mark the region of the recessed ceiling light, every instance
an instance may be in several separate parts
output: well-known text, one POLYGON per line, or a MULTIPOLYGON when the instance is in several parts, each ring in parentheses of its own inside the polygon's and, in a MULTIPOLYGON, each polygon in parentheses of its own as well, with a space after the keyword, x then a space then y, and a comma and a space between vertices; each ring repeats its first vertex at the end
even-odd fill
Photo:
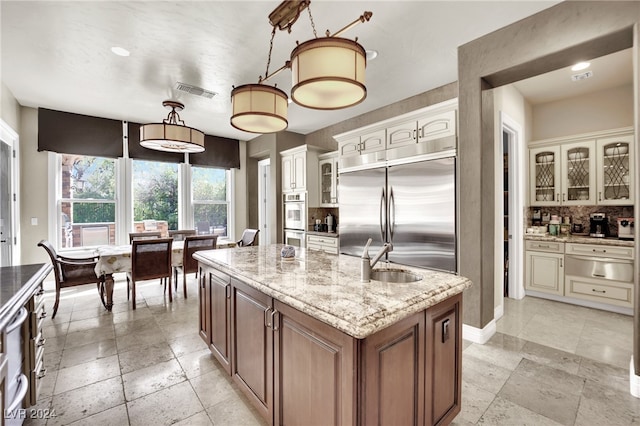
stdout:
POLYGON ((111 48, 112 53, 116 54, 116 55, 124 57, 128 57, 130 54, 130 52, 124 48, 116 46, 111 48))
POLYGON ((369 61, 375 59, 378 55, 378 51, 374 50, 367 50, 365 51, 366 55, 366 60, 369 61))
POLYGON ((590 64, 589 62, 578 62, 580 63, 576 63, 571 69, 573 71, 579 71, 587 68, 591 65, 590 64))

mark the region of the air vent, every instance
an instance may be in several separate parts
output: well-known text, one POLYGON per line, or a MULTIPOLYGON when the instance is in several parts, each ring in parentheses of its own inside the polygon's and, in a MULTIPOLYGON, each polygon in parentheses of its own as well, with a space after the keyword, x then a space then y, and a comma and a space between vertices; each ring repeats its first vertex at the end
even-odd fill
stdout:
POLYGON ((584 80, 593 76, 593 72, 591 71, 586 71, 586 72, 578 74, 575 74, 571 76, 571 80, 573 81, 577 81, 584 80))
POLYGON ((184 83, 178 82, 176 84, 176 89, 180 91, 188 93, 193 95, 205 97, 210 99, 214 97, 217 93, 199 87, 184 83))

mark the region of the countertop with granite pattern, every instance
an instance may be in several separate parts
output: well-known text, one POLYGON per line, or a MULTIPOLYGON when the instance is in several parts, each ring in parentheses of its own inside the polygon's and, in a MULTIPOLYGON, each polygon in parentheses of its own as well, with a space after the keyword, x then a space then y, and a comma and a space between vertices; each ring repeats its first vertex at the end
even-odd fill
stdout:
POLYGON ((306 232, 307 235, 313 235, 317 236, 335 238, 339 238, 339 234, 337 232, 333 232, 315 231, 311 230, 306 232))
POLYGON ((616 238, 598 238, 590 237, 587 235, 568 235, 552 236, 548 234, 524 233, 524 240, 543 241, 548 241, 570 243, 605 245, 615 246, 634 247, 634 240, 620 240, 616 238))
POLYGON ((4 329, 5 326, 26 303, 49 273, 53 269, 50 263, 45 264, 38 264, 22 265, 0 268, 0 330, 4 329))
POLYGON ((280 257, 281 243, 264 246, 198 251, 193 255, 197 260, 235 277, 254 288, 286 304, 338 329, 355 338, 364 338, 416 312, 421 311, 461 292, 472 284, 469 279, 453 274, 379 262, 373 269, 388 267, 407 270, 423 276, 421 281, 409 283, 390 283, 371 280, 368 284, 360 282, 360 258, 344 255, 332 255, 317 251, 308 251, 298 248, 294 260, 284 260, 280 257))

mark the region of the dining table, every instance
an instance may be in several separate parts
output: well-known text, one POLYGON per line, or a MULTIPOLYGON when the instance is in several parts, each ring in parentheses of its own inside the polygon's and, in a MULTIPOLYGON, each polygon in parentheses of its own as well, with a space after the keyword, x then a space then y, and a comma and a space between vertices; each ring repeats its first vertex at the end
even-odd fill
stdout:
MULTIPOLYGON (((107 310, 111 312, 113 304, 114 273, 124 273, 131 272, 132 264, 132 244, 124 245, 106 245, 96 247, 94 254, 98 259, 95 269, 96 276, 99 277, 102 283, 101 288, 101 297, 107 310)), ((172 267, 182 266, 183 260, 184 239, 180 241, 173 241, 171 259, 172 267)), ((226 248, 235 247, 235 242, 225 240, 216 242, 216 248, 226 248)))

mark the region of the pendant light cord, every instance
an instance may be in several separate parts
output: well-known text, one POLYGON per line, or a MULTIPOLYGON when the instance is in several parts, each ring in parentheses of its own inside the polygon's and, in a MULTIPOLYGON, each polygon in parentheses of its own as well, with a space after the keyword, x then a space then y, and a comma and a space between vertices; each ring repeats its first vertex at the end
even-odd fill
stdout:
MULTIPOLYGON (((267 65, 266 63, 265 80, 269 75, 269 69, 271 58, 273 46, 276 30, 276 26, 273 26, 273 27, 271 35, 269 51, 268 56, 267 65)), ((259 78, 259 82, 260 84, 263 80, 262 76, 261 75, 259 78)))

